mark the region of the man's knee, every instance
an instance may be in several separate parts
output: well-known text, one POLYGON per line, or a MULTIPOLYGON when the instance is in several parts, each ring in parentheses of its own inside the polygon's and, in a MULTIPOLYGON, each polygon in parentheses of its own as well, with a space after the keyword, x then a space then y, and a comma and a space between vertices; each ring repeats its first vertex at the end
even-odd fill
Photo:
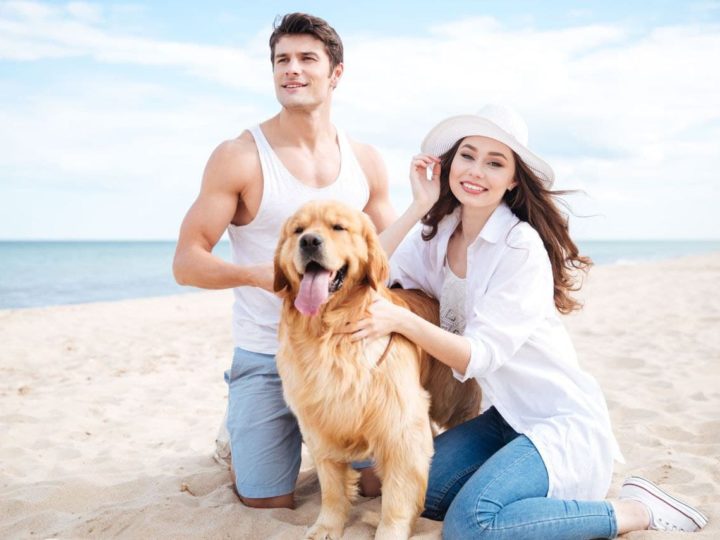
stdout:
POLYGON ((360 479, 359 484, 360 490, 360 494, 365 497, 377 497, 381 495, 381 481, 376 475, 373 467, 368 467, 360 469, 360 479))
POLYGON ((250 498, 239 495, 241 502, 248 507, 261 509, 278 508, 284 508, 295 509, 294 492, 287 494, 273 497, 261 498, 250 498))
MULTIPOLYGON (((235 493, 244 505, 253 508, 286 508, 293 509, 295 508, 294 491, 283 495, 270 497, 258 498, 245 497, 238 491, 238 487, 233 481, 233 489, 235 493)), ((236 477, 234 467, 231 466, 231 474, 234 480, 236 477)))

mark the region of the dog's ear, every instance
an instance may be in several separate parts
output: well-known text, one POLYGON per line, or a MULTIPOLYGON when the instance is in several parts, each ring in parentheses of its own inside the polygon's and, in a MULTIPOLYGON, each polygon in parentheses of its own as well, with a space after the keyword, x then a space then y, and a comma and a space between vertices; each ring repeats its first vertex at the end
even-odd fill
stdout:
POLYGON ((389 276, 389 265, 387 257, 381 245, 373 224, 369 218, 363 214, 363 233, 366 243, 368 251, 368 259, 366 273, 366 277, 370 286, 377 291, 379 285, 385 284, 389 276))
POLYGON ((283 228, 283 231, 277 245, 274 256, 274 281, 273 288, 276 293, 286 290, 290 285, 287 277, 282 269, 280 262, 282 249, 286 238, 286 235, 283 228))

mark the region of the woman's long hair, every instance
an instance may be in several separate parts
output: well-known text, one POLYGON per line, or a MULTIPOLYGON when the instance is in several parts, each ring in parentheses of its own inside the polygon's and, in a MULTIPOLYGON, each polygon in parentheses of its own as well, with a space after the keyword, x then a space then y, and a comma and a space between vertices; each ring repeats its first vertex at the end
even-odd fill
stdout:
MULTIPOLYGON (((527 222, 537 231, 543 242, 551 263, 554 287, 554 303, 560 312, 566 314, 582 307, 581 303, 572 297, 569 293, 579 290, 581 284, 576 278, 576 270, 586 272, 593 263, 589 257, 580 255, 578 248, 569 235, 568 217, 559 210, 556 199, 566 206, 559 197, 573 192, 549 190, 540 178, 513 152, 515 160, 515 175, 516 187, 504 194, 503 200, 520 220, 527 222)), ((462 138, 441 156, 440 193, 438 200, 421 221, 427 227, 422 235, 424 240, 431 240, 437 233, 439 222, 446 216, 454 211, 460 203, 451 191, 449 183, 449 173, 452 162, 462 141, 462 138)))

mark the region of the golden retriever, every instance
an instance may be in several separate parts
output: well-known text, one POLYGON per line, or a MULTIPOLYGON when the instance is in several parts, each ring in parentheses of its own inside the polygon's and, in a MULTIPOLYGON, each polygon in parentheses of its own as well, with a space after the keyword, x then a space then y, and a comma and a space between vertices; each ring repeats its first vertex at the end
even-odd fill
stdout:
POLYGON ((353 341, 340 331, 346 323, 365 317, 376 293, 438 324, 438 303, 421 293, 386 288, 389 264, 368 216, 337 202, 317 201, 305 205, 285 222, 274 257, 274 290, 284 295, 277 365, 287 403, 297 417, 304 440, 316 464, 322 498, 320 515, 306 535, 311 539, 340 539, 360 475, 350 467, 350 462, 372 457, 382 484, 381 517, 375 539, 408 539, 413 524, 423 507, 433 446, 430 417, 441 427, 450 427, 479 414, 480 394, 477 383, 461 385, 446 366, 432 359, 405 337, 395 334, 378 339, 353 341))

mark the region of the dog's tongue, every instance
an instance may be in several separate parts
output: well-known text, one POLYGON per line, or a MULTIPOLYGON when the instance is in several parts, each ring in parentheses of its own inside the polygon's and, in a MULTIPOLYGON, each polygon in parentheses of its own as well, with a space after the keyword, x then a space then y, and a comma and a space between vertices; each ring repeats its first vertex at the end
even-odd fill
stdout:
POLYGON ((319 270, 317 271, 307 271, 304 275, 301 283, 299 292, 295 300, 294 305, 302 314, 310 316, 317 314, 321 305, 327 301, 328 296, 330 272, 326 270, 319 270))

